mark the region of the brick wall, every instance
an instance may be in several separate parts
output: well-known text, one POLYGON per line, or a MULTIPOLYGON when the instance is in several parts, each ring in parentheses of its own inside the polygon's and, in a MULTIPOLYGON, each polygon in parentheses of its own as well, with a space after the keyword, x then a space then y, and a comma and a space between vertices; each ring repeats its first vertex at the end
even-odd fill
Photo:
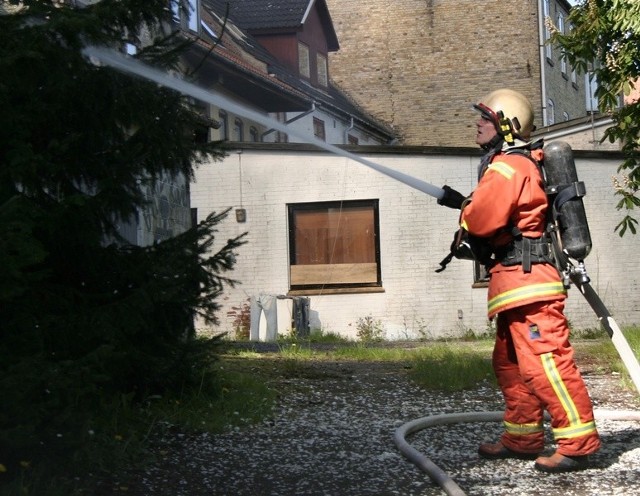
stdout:
MULTIPOLYGON (((468 146, 473 144, 475 115, 469 107, 493 89, 508 87, 524 93, 534 105, 536 126, 543 126, 543 108, 551 97, 556 107, 555 122, 561 122, 563 110, 572 118, 585 116, 584 80, 582 74, 577 76, 576 85, 561 74, 558 49, 554 51, 551 62, 544 60, 542 68, 539 47, 538 0, 514 0, 508 3, 494 0, 354 0, 350 2, 327 0, 341 49, 330 57, 330 76, 368 111, 396 128, 405 144, 435 146, 468 146), (542 97, 541 68, 547 82, 545 102, 542 97)), ((551 16, 556 19, 558 12, 567 6, 552 2, 551 16)))

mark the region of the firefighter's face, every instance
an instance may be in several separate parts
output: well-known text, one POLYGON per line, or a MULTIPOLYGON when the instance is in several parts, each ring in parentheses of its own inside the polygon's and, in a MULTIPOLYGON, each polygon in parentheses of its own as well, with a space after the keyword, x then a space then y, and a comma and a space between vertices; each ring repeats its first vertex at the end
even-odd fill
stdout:
POLYGON ((492 121, 481 115, 478 119, 476 123, 477 130, 476 139, 476 144, 481 146, 486 144, 490 142, 497 133, 494 125, 492 121))

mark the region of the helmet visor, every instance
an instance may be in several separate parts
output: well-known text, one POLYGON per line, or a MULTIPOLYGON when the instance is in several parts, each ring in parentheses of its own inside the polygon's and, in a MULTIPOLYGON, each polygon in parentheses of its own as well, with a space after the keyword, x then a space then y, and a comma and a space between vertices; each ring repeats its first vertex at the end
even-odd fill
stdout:
POLYGON ((488 107, 482 103, 473 104, 473 108, 481 114, 481 116, 492 122, 496 127, 499 123, 499 118, 497 114, 492 110, 488 107))

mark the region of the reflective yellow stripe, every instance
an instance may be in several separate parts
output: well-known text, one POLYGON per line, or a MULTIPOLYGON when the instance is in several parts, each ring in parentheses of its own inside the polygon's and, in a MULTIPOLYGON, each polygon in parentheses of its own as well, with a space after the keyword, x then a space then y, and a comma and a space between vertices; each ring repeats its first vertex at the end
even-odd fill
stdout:
POLYGON ((561 281, 556 282, 540 283, 521 287, 498 294, 489 300, 488 305, 488 310, 490 314, 497 309, 515 302, 527 299, 544 296, 565 294, 566 291, 561 281))
POLYGON ((517 435, 525 435, 538 433, 543 431, 543 423, 520 424, 516 424, 505 421, 503 423, 506 431, 510 434, 517 435))
POLYGON ((509 180, 512 178, 515 173, 515 169, 503 162, 496 162, 489 165, 488 169, 496 172, 500 174, 509 180))
POLYGON ((556 428, 552 429, 555 440, 563 438, 561 439, 573 438, 587 435, 596 432, 596 426, 595 421, 584 423, 580 423, 576 425, 563 428, 556 428))
POLYGON ((556 366, 552 353, 546 353, 541 356, 542 364, 546 375, 564 409, 569 421, 569 427, 553 428, 552 430, 555 439, 563 439, 580 437, 596 432, 595 420, 584 423, 580 421, 579 413, 571 396, 564 383, 556 366))
POLYGON ((580 421, 579 415, 576 407, 562 379, 554 361, 552 353, 546 353, 541 355, 542 364, 546 375, 555 392, 557 397, 560 401, 567 416, 571 427, 580 424, 580 421))

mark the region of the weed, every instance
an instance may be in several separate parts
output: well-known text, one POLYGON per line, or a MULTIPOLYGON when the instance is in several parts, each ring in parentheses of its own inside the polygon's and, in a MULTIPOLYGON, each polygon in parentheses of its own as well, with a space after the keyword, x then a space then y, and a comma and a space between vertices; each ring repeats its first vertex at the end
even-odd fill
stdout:
POLYGON ((384 328, 380 319, 374 319, 370 314, 369 316, 358 318, 356 326, 357 331, 356 335, 362 343, 379 342, 384 339, 384 328))
POLYGON ((404 333, 408 338, 417 334, 419 336, 418 340, 425 341, 433 339, 433 333, 429 329, 429 325, 424 318, 416 319, 415 316, 409 324, 406 317, 404 317, 403 320, 404 333))
POLYGON ((233 326, 235 334, 235 339, 240 340, 248 340, 250 336, 250 299, 248 299, 239 306, 232 307, 231 315, 234 315, 233 326))

